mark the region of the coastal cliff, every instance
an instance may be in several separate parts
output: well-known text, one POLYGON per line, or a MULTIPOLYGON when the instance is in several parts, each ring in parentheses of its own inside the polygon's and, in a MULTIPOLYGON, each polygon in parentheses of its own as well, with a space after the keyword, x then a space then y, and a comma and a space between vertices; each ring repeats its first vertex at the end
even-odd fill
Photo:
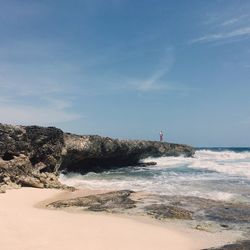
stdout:
POLYGON ((50 188, 59 188, 63 187, 57 179, 57 175, 59 171, 69 171, 84 173, 91 171, 97 172, 112 168, 137 165, 141 159, 148 157, 171 156, 175 156, 184 155, 190 158, 194 153, 194 149, 189 146, 177 144, 151 141, 127 140, 119 140, 93 135, 83 136, 66 133, 59 129, 53 127, 25 126, 17 126, 0 124, 0 186, 2 186, 2 190, 19 186, 29 186, 41 188, 45 187, 50 188))
POLYGON ((125 166, 131 166, 138 165, 141 159, 149 157, 172 156, 177 156, 184 155, 188 157, 192 156, 194 152, 193 148, 185 145, 153 141, 133 140, 119 140, 95 135, 87 136, 82 136, 65 133, 64 136, 64 144, 63 157, 60 169, 63 170, 85 173, 91 171, 98 172, 107 169, 125 166))
POLYGON ((2 190, 13 188, 20 186, 28 186, 40 188, 47 187, 51 188, 54 187, 56 188, 61 186, 56 175, 56 170, 59 166, 61 161, 61 154, 64 143, 63 133, 61 130, 54 128, 46 128, 34 126, 29 126, 25 127, 21 126, 4 125, 0 124, 0 188, 2 185, 2 190))

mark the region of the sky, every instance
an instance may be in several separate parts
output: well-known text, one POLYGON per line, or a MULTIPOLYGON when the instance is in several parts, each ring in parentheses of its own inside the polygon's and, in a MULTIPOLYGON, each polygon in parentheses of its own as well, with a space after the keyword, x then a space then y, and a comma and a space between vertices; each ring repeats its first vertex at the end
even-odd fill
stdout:
POLYGON ((177 0, 52 0, 0 0, 0 122, 10 124, 53 126, 59 127, 65 131, 80 134, 96 134, 123 139, 159 140, 159 133, 162 129, 166 141, 189 144, 196 146, 250 146, 250 0, 191 0, 187 1, 177 0))

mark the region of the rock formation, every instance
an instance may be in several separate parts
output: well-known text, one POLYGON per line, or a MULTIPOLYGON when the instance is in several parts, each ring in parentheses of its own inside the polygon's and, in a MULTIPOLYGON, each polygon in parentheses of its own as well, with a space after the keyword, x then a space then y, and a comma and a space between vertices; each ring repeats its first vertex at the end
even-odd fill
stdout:
POLYGON ((37 188, 48 187, 62 187, 57 178, 58 171, 71 171, 85 173, 92 171, 96 172, 111 168, 132 165, 137 165, 141 159, 150 156, 176 156, 180 155, 191 156, 194 154, 193 148, 185 145, 147 141, 138 141, 120 140, 97 136, 82 136, 66 133, 64 133, 59 129, 52 127, 47 128, 35 126, 16 126, 0 124, 0 186, 2 186, 2 190, 9 187, 26 186, 39 187, 37 188))
POLYGON ((61 156, 61 152, 64 144, 63 133, 61 130, 54 128, 45 128, 34 126, 30 126, 26 127, 18 126, 4 125, 0 124, 0 186, 2 186, 2 190, 20 186, 28 186, 40 188, 47 187, 60 187, 62 186, 57 179, 56 172, 60 164, 61 156))
POLYGON ((63 154, 63 160, 60 169, 63 170, 86 173, 90 171, 98 172, 103 170, 117 167, 138 165, 139 161, 147 157, 176 156, 184 155, 188 157, 194 155, 194 149, 189 146, 177 144, 152 141, 130 140, 119 140, 106 137, 96 136, 82 136, 65 133, 64 138, 65 146, 63 154))
POLYGON ((136 192, 129 190, 119 190, 94 195, 78 197, 71 199, 60 200, 49 204, 48 207, 53 208, 62 208, 62 209, 70 207, 80 208, 92 211, 104 211, 114 213, 114 212, 123 214, 123 213, 127 214, 129 209, 131 214, 136 215, 145 214, 158 220, 169 219, 176 219, 193 220, 199 223, 196 228, 196 229, 209 231, 209 225, 204 223, 210 222, 219 226, 218 227, 226 229, 239 227, 247 232, 249 231, 248 225, 250 220, 250 204, 240 203, 236 203, 221 201, 189 196, 174 196, 151 194, 136 192))
POLYGON ((204 249, 202 250, 249 250, 250 248, 250 240, 241 240, 243 241, 239 241, 235 243, 229 244, 219 247, 214 248, 204 249))
POLYGON ((121 210, 131 209, 136 207, 135 203, 137 203, 135 201, 130 198, 131 193, 133 193, 133 191, 127 190, 122 190, 118 191, 110 192, 102 194, 92 195, 81 197, 66 200, 62 200, 56 201, 47 205, 48 208, 61 208, 76 207, 85 208, 86 210, 98 212, 104 211, 109 212, 118 212, 121 210))

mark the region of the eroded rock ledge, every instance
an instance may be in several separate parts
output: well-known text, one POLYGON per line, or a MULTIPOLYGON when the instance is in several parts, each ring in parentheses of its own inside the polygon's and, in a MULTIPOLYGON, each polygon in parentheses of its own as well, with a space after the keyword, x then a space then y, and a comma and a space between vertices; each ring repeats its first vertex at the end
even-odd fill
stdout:
POLYGON ((21 186, 30 186, 40 188, 46 187, 49 188, 59 188, 64 187, 58 182, 57 175, 59 171, 71 171, 85 173, 92 171, 97 172, 112 168, 131 165, 137 165, 140 160, 149 156, 155 157, 160 156, 176 156, 180 155, 191 156, 194 154, 194 149, 189 146, 177 144, 148 141, 133 141, 112 139, 107 137, 93 136, 82 136, 66 133, 54 127, 22 126, 4 125, 0 123, 0 188, 1 192, 7 188, 11 188, 21 186))
POLYGON ((171 219, 176 219, 193 220, 198 223, 196 229, 209 231, 214 226, 207 224, 203 224, 206 222, 212 222, 224 229, 240 228, 249 233, 250 209, 250 203, 236 203, 220 201, 190 196, 175 196, 150 194, 139 192, 135 192, 131 190, 120 190, 110 192, 86 196, 80 196, 75 198, 56 201, 48 204, 48 208, 59 208, 63 209, 68 208, 80 208, 84 210, 95 211, 104 211, 106 212, 126 214, 130 213, 134 215, 146 214, 158 220, 171 219))
POLYGON ((250 240, 241 240, 243 241, 239 241, 235 243, 225 245, 217 248, 203 249, 204 250, 249 250, 250 248, 250 240))
POLYGON ((139 161, 144 158, 148 157, 175 156, 184 155, 188 157, 192 156, 194 154, 194 150, 192 147, 185 145, 152 141, 132 140, 119 140, 95 135, 87 136, 82 136, 65 133, 64 138, 65 145, 62 163, 59 169, 70 171, 74 171, 84 173, 91 171, 97 172, 103 170, 117 167, 138 165, 139 161))

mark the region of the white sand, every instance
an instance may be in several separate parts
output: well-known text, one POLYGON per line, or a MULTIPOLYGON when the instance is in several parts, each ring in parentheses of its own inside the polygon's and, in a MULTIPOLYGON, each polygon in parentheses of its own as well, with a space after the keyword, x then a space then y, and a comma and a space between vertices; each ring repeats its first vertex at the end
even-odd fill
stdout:
POLYGON ((37 208, 33 205, 63 192, 56 190, 35 189, 29 188, 23 188, 18 190, 11 190, 4 194, 0 194, 0 250, 7 250, 82 250, 141 250, 193 250, 216 245, 215 238, 213 234, 193 230, 185 231, 172 228, 170 229, 164 227, 136 221, 132 219, 123 218, 100 214, 79 213, 75 213, 37 208))

